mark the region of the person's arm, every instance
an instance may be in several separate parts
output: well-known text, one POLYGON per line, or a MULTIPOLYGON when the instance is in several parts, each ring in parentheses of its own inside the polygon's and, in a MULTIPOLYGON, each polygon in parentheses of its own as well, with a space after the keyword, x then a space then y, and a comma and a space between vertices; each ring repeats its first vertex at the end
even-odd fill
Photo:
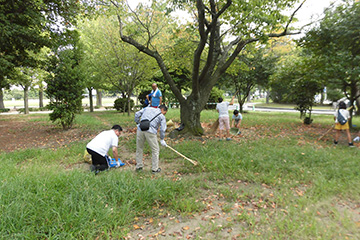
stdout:
POLYGON ((113 152, 113 156, 115 159, 116 163, 118 166, 119 167, 120 166, 119 159, 119 155, 117 151, 117 147, 114 147, 112 148, 113 152))
POLYGON ((113 157, 114 157, 117 162, 119 158, 119 156, 117 151, 117 147, 113 147, 113 157))
POLYGON ((167 127, 166 122, 166 118, 162 115, 158 116, 161 118, 160 127, 160 139, 163 140, 164 140, 165 136, 165 132, 167 127))
POLYGON ((134 121, 138 124, 140 122, 140 118, 142 115, 145 109, 143 109, 135 113, 135 116, 134 121))
POLYGON ((162 105, 162 96, 159 97, 160 101, 159 105, 162 105))
POLYGON ((235 94, 232 98, 230 103, 229 104, 229 105, 233 105, 235 97, 235 94))

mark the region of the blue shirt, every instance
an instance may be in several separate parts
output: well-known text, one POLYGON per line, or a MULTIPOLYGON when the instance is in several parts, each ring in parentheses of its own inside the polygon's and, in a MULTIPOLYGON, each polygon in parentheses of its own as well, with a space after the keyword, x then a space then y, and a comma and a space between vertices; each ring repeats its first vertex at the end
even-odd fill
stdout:
POLYGON ((166 119, 164 115, 162 114, 160 109, 158 108, 147 107, 135 113, 135 123, 136 121, 138 127, 137 130, 141 132, 140 126, 139 128, 140 119, 146 119, 150 121, 152 119, 157 115, 158 115, 155 119, 150 122, 150 128, 146 131, 155 134, 157 134, 158 129, 160 126, 160 139, 164 139, 167 126, 166 125, 166 119))
POLYGON ((233 114, 232 119, 236 121, 237 122, 240 120, 242 120, 242 116, 239 112, 238 116, 234 115, 233 114))
POLYGON ((160 97, 162 97, 162 93, 161 92, 158 88, 154 91, 153 89, 151 93, 150 92, 151 100, 151 106, 156 106, 156 107, 160 105, 160 97))

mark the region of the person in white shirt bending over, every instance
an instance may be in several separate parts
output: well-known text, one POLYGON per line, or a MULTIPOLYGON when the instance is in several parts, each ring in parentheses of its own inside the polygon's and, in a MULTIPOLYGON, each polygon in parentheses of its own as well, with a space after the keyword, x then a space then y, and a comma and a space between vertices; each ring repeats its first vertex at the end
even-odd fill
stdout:
POLYGON ((111 130, 104 131, 99 134, 92 140, 88 143, 86 147, 87 151, 91 156, 92 160, 91 171, 97 174, 101 171, 103 171, 109 168, 107 160, 108 152, 112 147, 113 156, 117 161, 119 167, 120 165, 117 159, 118 159, 118 153, 117 149, 118 145, 118 137, 120 136, 122 129, 120 125, 114 125, 111 130))

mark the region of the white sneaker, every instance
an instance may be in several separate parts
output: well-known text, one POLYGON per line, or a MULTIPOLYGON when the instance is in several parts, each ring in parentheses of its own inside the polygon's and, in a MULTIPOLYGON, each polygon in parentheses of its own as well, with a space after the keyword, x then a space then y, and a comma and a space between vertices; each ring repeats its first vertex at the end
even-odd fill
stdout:
POLYGON ((356 142, 360 141, 360 137, 358 136, 352 140, 355 142, 356 142))

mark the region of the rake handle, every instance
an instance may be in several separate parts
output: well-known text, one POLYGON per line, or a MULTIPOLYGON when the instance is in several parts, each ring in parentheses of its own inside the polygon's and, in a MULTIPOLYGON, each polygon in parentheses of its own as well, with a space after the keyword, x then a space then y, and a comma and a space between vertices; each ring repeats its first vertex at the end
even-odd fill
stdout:
POLYGON ((167 146, 167 147, 179 155, 185 159, 189 161, 194 165, 195 165, 199 164, 195 161, 185 156, 179 152, 168 145, 167 146))

